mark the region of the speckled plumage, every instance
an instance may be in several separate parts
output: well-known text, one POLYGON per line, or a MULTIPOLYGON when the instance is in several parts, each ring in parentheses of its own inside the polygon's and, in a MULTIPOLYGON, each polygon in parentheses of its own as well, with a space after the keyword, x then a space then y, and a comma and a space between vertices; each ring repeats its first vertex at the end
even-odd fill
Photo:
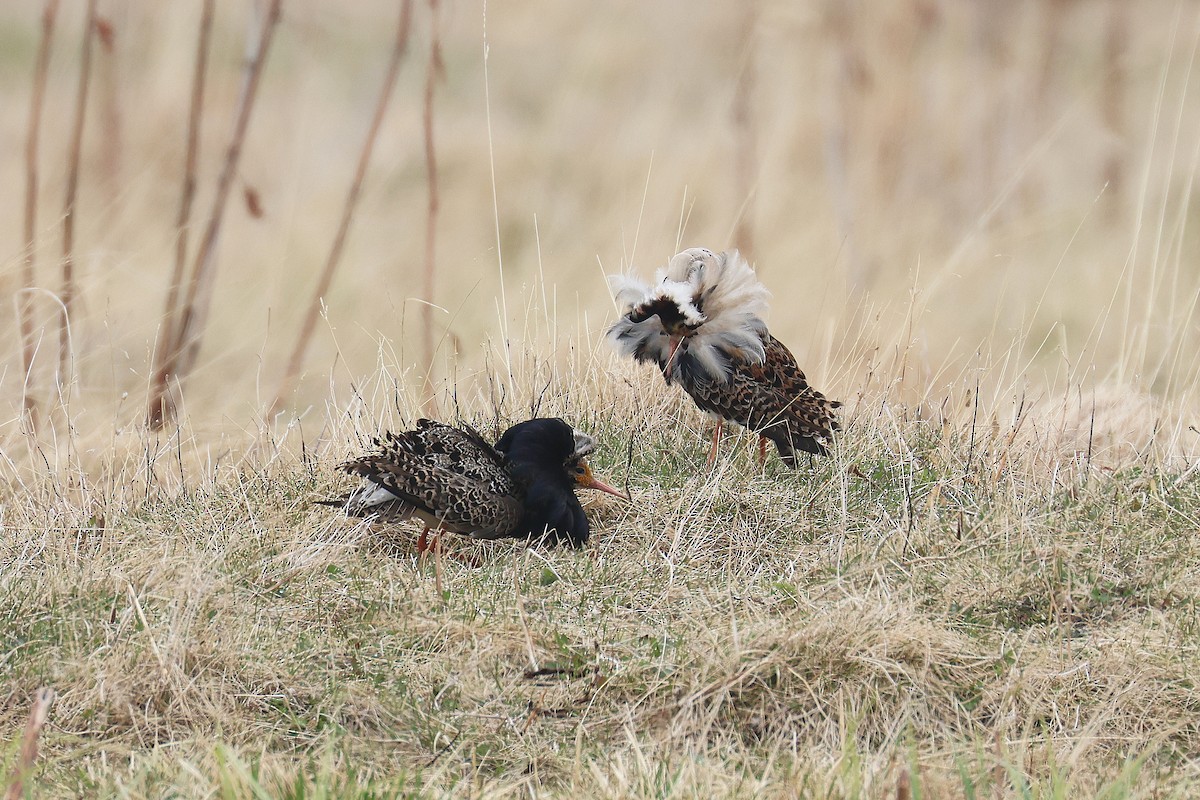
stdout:
POLYGON ((350 516, 371 517, 380 522, 399 522, 415 517, 431 527, 483 539, 548 537, 580 546, 590 536, 586 518, 573 490, 577 474, 592 478, 583 458, 595 449, 595 439, 577 431, 560 419, 536 419, 511 427, 494 446, 468 425, 459 428, 423 418, 414 430, 385 434, 374 439, 375 451, 341 465, 341 469, 364 479, 364 485, 339 500, 319 502, 343 507, 350 516))
POLYGON ((786 464, 796 466, 795 451, 827 454, 827 444, 839 427, 834 410, 841 405, 812 388, 789 350, 770 334, 762 319, 768 294, 747 263, 735 251, 719 254, 698 247, 678 253, 658 275, 659 283, 653 288, 628 277, 611 278, 618 300, 625 305, 625 314, 608 330, 608 339, 625 355, 658 365, 668 383, 680 384, 701 409, 748 428, 773 441, 786 464))
POLYGON ((842 404, 829 400, 810 386, 794 357, 782 343, 768 333, 763 336, 765 358, 760 364, 741 357, 736 353, 730 354, 730 371, 726 381, 709 380, 701 370, 687 368, 686 342, 682 344, 678 370, 672 376, 702 410, 739 424, 771 440, 787 466, 796 466, 796 451, 826 455, 828 442, 839 426, 833 411, 842 404))

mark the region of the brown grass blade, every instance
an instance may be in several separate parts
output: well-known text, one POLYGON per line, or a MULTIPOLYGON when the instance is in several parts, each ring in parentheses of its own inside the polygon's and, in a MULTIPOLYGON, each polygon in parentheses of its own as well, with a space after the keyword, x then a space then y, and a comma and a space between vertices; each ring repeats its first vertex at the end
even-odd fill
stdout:
POLYGON ((344 205, 341 220, 323 269, 301 325, 278 390, 268 412, 269 416, 277 413, 284 400, 294 389, 320 312, 322 298, 328 291, 340 260, 374 147, 397 77, 400 65, 407 50, 411 26, 412 0, 402 0, 394 45, 373 119, 362 147, 354 177, 344 205))
POLYGON ((25 780, 33 769, 38 753, 38 737, 48 718, 48 714, 56 696, 55 690, 44 686, 37 692, 27 720, 17 764, 9 783, 4 800, 18 800, 23 796, 25 780))
POLYGON ((74 250, 75 211, 78 189, 83 135, 91 72, 91 54, 96 24, 96 0, 88 0, 84 35, 81 47, 80 74, 71 139, 68 155, 68 170, 67 187, 63 212, 63 241, 62 274, 59 363, 58 381, 60 388, 67 382, 70 353, 69 325, 75 291, 74 250))
POLYGON ((176 257, 164 309, 161 342, 157 352, 156 365, 151 386, 148 414, 148 423, 152 429, 160 429, 168 414, 164 404, 169 403, 169 368, 176 346, 174 334, 178 327, 178 302, 186 265, 188 246, 188 230, 196 186, 196 172, 199 153, 199 132, 202 118, 204 90, 214 13, 215 0, 205 0, 201 15, 191 95, 185 160, 180 205, 176 225, 176 257))
POLYGON ((22 353, 23 383, 22 408, 32 426, 36 427, 36 410, 32 392, 32 371, 35 349, 33 338, 32 291, 35 281, 36 239, 36 227, 38 192, 38 152, 41 122, 54 27, 59 0, 47 0, 42 17, 42 31, 37 53, 25 154, 26 182, 24 226, 24 242, 25 248, 22 270, 22 290, 18 310, 22 353))
POLYGON ((427 389, 432 388, 429 383, 434 353, 433 334, 433 305, 434 293, 436 226, 439 204, 436 151, 435 147, 433 102, 436 82, 443 69, 441 54, 439 26, 439 0, 429 0, 430 13, 431 43, 425 83, 423 110, 423 127, 428 199, 427 207, 425 253, 423 270, 422 295, 425 301, 421 306, 422 332, 422 349, 426 377, 427 389))
POLYGON ((282 0, 272 0, 263 19, 257 44, 244 72, 244 83, 235 120, 234 130, 227 148, 212 207, 193 265, 191 276, 182 306, 173 348, 167 362, 166 374, 178 380, 190 372, 196 361, 208 312, 215 272, 215 246, 222 224, 224 212, 235 177, 264 65, 281 13, 282 0))

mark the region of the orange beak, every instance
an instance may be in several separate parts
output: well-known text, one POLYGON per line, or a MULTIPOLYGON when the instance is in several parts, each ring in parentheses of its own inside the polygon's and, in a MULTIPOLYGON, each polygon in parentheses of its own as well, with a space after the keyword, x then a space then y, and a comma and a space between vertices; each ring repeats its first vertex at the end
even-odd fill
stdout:
POLYGON ((586 461, 580 461, 584 472, 576 475, 575 480, 577 486, 596 490, 611 494, 631 503, 631 498, 627 495, 619 490, 601 481, 595 477, 586 461))
POLYGON ((679 348, 682 342, 683 336, 671 336, 671 347, 666 365, 664 371, 664 375, 666 379, 670 379, 676 355, 679 348))

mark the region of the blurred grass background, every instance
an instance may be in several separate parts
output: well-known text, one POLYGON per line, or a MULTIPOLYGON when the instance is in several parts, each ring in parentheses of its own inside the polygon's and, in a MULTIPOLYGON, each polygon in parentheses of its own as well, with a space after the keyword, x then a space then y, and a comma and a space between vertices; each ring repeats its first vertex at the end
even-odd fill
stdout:
MULTIPOLYGON (((440 201, 433 296, 421 292, 427 188, 422 138, 423 96, 434 18, 428 3, 415 5, 412 38, 338 271, 291 409, 328 398, 331 383, 387 366, 417 385, 431 364, 420 346, 420 307, 433 302, 434 380, 460 380, 484 364, 489 340, 528 333, 532 305, 557 324, 536 334, 541 352, 561 352, 578 336, 594 342, 613 313, 602 274, 632 267, 647 273, 683 246, 743 247, 776 297, 770 323, 827 393, 842 397, 901 383, 918 400, 989 366, 999 390, 1021 385, 1047 392, 1114 382, 1189 406, 1196 372, 1197 241, 1191 200, 1200 145, 1194 62, 1200 7, 1194 2, 947 2, 912 0, 890 4, 758 1, 751 3, 444 3, 436 16, 444 64, 433 102, 440 201)), ((270 54, 220 239, 212 318, 183 398, 193 418, 249 420, 266 411, 333 235, 383 77, 400 3, 288 1, 270 54), (259 196, 259 219, 240 198, 247 188, 259 196)), ((148 4, 102 0, 97 11, 113 29, 111 47, 97 47, 84 139, 76 238, 80 300, 72 315, 79 410, 95 409, 133 420, 141 415, 172 261, 199 3, 148 4)), ((23 384, 14 300, 22 254, 23 153, 41 3, 0 7, 0 182, 0 284, 3 294, 0 401, 15 422, 23 384)), ((57 294, 64 181, 84 22, 83 3, 66 3, 58 15, 44 114, 36 285, 57 294)), ((231 125, 252 3, 218 2, 204 110, 194 228, 205 219, 231 125)), ((52 397, 57 330, 53 298, 37 295, 35 391, 52 397)))

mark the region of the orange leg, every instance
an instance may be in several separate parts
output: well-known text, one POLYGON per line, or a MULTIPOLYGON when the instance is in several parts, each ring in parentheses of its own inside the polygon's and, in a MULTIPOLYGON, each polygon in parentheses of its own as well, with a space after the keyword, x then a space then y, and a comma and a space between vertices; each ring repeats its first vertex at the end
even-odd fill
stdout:
POLYGON ((435 566, 440 574, 441 557, 444 554, 467 566, 477 568, 482 566, 481 562, 475 557, 446 550, 441 541, 441 527, 434 531, 432 537, 428 536, 431 530, 430 526, 425 526, 420 535, 416 549, 422 563, 429 553, 433 553, 435 560, 435 566))
POLYGON ((715 462, 717 456, 719 443, 721 436, 723 424, 723 420, 719 419, 714 430, 711 447, 708 455, 707 466, 711 468, 715 462))
POLYGON ((765 437, 759 436, 759 466, 761 467, 765 464, 768 440, 765 437))
POLYGON ((435 589, 439 598, 444 597, 443 584, 443 553, 440 541, 440 527, 434 534, 433 540, 430 545, 434 555, 435 589))

